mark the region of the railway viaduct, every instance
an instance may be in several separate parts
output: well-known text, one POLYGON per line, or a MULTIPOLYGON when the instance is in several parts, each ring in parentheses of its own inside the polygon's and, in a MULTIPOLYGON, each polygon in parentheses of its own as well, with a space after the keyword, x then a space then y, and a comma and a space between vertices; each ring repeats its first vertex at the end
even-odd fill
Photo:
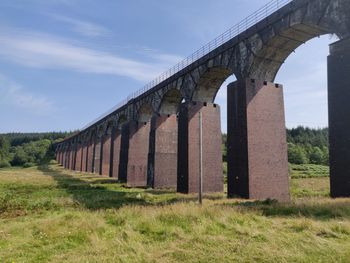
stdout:
POLYGON ((273 82, 285 59, 299 46, 311 39, 326 34, 335 34, 340 40, 331 45, 328 60, 328 85, 331 195, 335 197, 350 196, 350 102, 350 0, 274 0, 226 32, 137 92, 133 94, 115 108, 75 134, 56 145, 57 161, 67 169, 95 173, 106 176, 114 177, 131 187, 176 188, 178 192, 189 193, 198 191, 198 177, 200 171, 199 144, 200 114, 203 128, 202 134, 203 192, 223 192, 223 179, 221 145, 220 106, 213 103, 219 88, 229 76, 234 75, 237 81, 228 85, 227 97, 228 101, 228 196, 257 199, 273 198, 282 201, 289 201, 289 183, 283 95, 283 86, 273 82))

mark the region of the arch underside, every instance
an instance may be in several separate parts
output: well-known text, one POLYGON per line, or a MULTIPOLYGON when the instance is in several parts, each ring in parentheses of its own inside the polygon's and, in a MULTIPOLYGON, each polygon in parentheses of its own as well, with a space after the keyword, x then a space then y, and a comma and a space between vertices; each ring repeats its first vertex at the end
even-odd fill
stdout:
POLYGON ((153 110, 151 105, 148 103, 144 103, 140 108, 137 113, 137 121, 142 122, 146 122, 150 121, 153 114, 153 110))
POLYGON ((178 89, 174 88, 165 93, 165 94, 162 99, 159 109, 159 114, 166 115, 172 114, 176 114, 178 112, 179 106, 180 105, 183 98, 180 91, 178 89))
POLYGON ((303 24, 299 24, 282 31, 278 33, 264 44, 263 48, 257 52, 253 54, 254 60, 249 71, 250 72, 249 77, 257 79, 270 81, 273 82, 279 70, 283 64, 290 54, 294 52, 298 47, 310 40, 316 37, 326 34, 330 33, 328 30, 313 26, 303 24))
POLYGON ((218 67, 213 67, 215 68, 210 68, 202 75, 197 84, 194 90, 192 98, 192 101, 206 102, 210 102, 213 103, 215 99, 217 93, 219 89, 223 83, 229 76, 233 74, 231 70, 226 68, 218 67))

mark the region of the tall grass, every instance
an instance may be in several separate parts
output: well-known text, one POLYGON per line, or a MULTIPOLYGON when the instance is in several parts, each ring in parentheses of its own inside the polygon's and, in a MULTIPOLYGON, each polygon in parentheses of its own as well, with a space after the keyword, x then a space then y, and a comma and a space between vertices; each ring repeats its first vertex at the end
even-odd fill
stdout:
POLYGON ((328 178, 319 178, 293 179, 292 184, 293 201, 289 204, 280 204, 270 201, 229 200, 219 194, 206 196, 203 206, 199 206, 194 195, 182 195, 169 191, 157 191, 146 189, 129 189, 111 179, 88 174, 76 173, 64 171, 59 166, 50 166, 37 168, 0 170, 0 262, 350 262, 350 199, 333 200, 329 198, 328 178))

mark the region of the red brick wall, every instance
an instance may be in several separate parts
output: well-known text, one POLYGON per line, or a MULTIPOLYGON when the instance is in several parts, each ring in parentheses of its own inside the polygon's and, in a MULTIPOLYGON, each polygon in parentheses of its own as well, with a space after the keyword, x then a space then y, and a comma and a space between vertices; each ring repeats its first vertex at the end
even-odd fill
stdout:
POLYGON ((81 163, 82 153, 82 149, 81 145, 78 145, 76 157, 75 168, 76 171, 81 171, 81 163))
POLYGON ((287 145, 285 125, 283 94, 283 89, 281 85, 277 88, 272 82, 265 85, 260 81, 256 81, 255 85, 251 84, 247 90, 247 98, 248 104, 247 109, 248 143, 249 171, 250 175, 249 179, 250 197, 254 199, 260 199, 273 198, 282 201, 289 201, 289 185, 288 168, 287 145))
POLYGON ((157 117, 155 125, 155 143, 154 166, 154 188, 176 188, 177 178, 177 137, 178 133, 177 120, 176 113, 168 117, 168 115, 164 115, 157 117))
POLYGON ((67 149, 65 153, 65 160, 64 163, 65 161, 64 166, 67 170, 69 167, 69 150, 67 149))
POLYGON ((178 178, 178 191, 191 193, 198 192, 199 188, 199 157, 200 153, 199 140, 199 110, 202 114, 203 150, 203 192, 223 192, 223 170, 221 145, 220 109, 218 105, 208 103, 196 102, 198 103, 187 105, 182 105, 179 118, 179 129, 178 178))
POLYGON ((81 171, 85 172, 86 170, 86 158, 87 148, 86 144, 83 144, 82 153, 82 162, 81 171))
POLYGON ((63 152, 62 160, 62 164, 65 169, 66 167, 66 151, 63 152))
POLYGON ((117 178, 118 178, 119 166, 120 155, 121 139, 121 134, 119 130, 117 130, 114 138, 113 147, 113 166, 112 177, 117 178))
POLYGON ((88 168, 87 172, 92 173, 90 172, 94 172, 92 170, 93 154, 93 149, 94 145, 93 142, 90 142, 88 149, 88 162, 87 166, 88 168))
POLYGON ((147 166, 148 158, 149 142, 150 122, 145 123, 139 123, 132 121, 129 125, 129 146, 128 155, 127 178, 127 185, 134 187, 142 187, 146 186, 147 182, 147 166))
POLYGON ((228 118, 228 148, 233 150, 228 155, 228 181, 228 192, 242 194, 242 197, 254 199, 265 199, 269 198, 281 201, 289 201, 289 184, 288 169, 287 148, 285 124, 283 96, 283 87, 262 81, 248 79, 244 81, 237 82, 228 88, 228 96, 232 96, 234 99, 228 103, 228 110, 232 116, 228 118), (240 114, 232 114, 236 112, 240 114))
POLYGON ((59 153, 59 158, 58 162, 61 166, 62 164, 62 156, 63 152, 61 150, 59 153))
POLYGON ((71 149, 68 150, 67 159, 67 165, 66 163, 67 167, 65 168, 70 169, 71 169, 71 149))
POLYGON ((101 157, 100 159, 101 155, 101 139, 97 139, 96 143, 95 144, 95 148, 94 165, 94 170, 93 172, 97 174, 100 174, 100 165, 101 157))
POLYGON ((203 149, 203 192, 223 192, 223 170, 221 146, 222 141, 221 134, 220 113, 220 109, 219 105, 207 104, 207 106, 202 106, 200 102, 196 105, 191 107, 189 111, 189 180, 189 192, 198 192, 199 164, 199 109, 202 113, 203 149))
POLYGON ((105 135, 103 141, 103 147, 102 164, 102 175, 107 176, 109 176, 110 171, 110 167, 111 143, 111 136, 109 135, 105 135))
POLYGON ((75 153, 75 146, 73 146, 70 153, 70 170, 74 170, 75 153))

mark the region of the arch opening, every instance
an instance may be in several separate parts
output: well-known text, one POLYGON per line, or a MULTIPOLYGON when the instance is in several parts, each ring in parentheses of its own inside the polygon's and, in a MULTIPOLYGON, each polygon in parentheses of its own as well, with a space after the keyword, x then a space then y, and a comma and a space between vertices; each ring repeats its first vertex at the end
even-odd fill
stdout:
POLYGON ((276 72, 276 82, 281 83, 284 87, 284 95, 286 124, 288 143, 288 158, 292 168, 291 171, 293 179, 294 167, 300 164, 328 166, 325 170, 329 175, 329 152, 328 131, 328 92, 327 69, 327 58, 329 54, 329 45, 338 40, 337 36, 333 34, 324 34, 324 35, 310 39, 303 45, 299 45, 295 52, 286 56, 286 62, 276 72), (306 136, 307 143, 301 139, 306 136), (309 137, 312 132, 314 139, 309 137))
POLYGON ((339 39, 334 35, 327 34, 322 36, 311 39, 304 44, 306 45, 301 45, 292 53, 288 55, 284 64, 280 67, 276 73, 275 81, 282 84, 284 87, 285 108, 286 116, 286 124, 287 128, 294 128, 298 126, 307 126, 313 128, 323 128, 328 127, 328 111, 327 88, 327 57, 329 54, 329 45, 339 39))

